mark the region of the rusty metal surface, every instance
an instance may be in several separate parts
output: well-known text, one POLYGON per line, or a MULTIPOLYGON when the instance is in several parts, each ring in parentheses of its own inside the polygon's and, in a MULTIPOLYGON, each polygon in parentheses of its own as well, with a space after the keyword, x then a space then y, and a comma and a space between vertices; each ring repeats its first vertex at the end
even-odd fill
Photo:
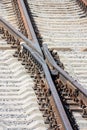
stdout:
POLYGON ((70 130, 72 130, 72 128, 66 114, 62 105, 59 97, 54 84, 52 81, 51 77, 46 64, 43 58, 39 52, 38 53, 37 49, 32 46, 32 41, 31 41, 24 36, 24 35, 19 32, 13 27, 9 24, 2 18, 0 18, 0 22, 1 26, 5 27, 5 30, 6 28, 9 32, 10 30, 10 33, 16 37, 16 38, 21 40, 21 39, 27 43, 28 43, 28 45, 24 44, 22 44, 23 47, 27 49, 27 50, 31 52, 31 53, 35 58, 42 66, 47 80, 48 85, 52 93, 53 98, 55 102, 57 108, 60 114, 60 116, 63 122, 65 129, 70 130))
MULTIPOLYGON (((79 127, 84 129, 85 128, 81 126, 81 122, 80 123, 78 118, 76 118, 76 113, 78 116, 78 113, 81 117, 81 121, 83 121, 85 125, 86 123, 85 119, 87 118, 87 90, 83 88, 80 84, 66 73, 61 67, 57 65, 55 61, 51 55, 46 45, 43 45, 44 54, 45 54, 46 61, 48 65, 50 67, 49 65, 52 64, 50 65, 54 67, 52 68, 56 70, 54 71, 58 71, 59 75, 58 73, 59 76, 56 81, 56 82, 58 86, 58 89, 57 87, 59 94, 60 92, 61 98, 61 100, 63 96, 63 101, 65 100, 66 103, 62 102, 65 104, 67 104, 67 101, 70 101, 70 103, 68 103, 69 107, 70 110, 69 111, 71 111, 72 111, 77 123, 79 122, 79 127), (73 100, 73 104, 72 102, 73 100), (76 112, 77 110, 77 114, 76 112)), ((72 116, 70 117, 70 112, 69 114, 67 113, 70 118, 72 118, 71 120, 73 120, 72 116)), ((73 124, 74 127, 74 123, 70 123, 73 124)), ((68 110, 65 110, 67 111, 68 111, 68 110)))
POLYGON ((54 84, 51 78, 51 76, 47 66, 45 62, 41 56, 39 55, 37 54, 39 53, 35 53, 32 51, 31 50, 27 45, 23 44, 22 45, 26 50, 27 48, 27 51, 31 52, 31 53, 40 64, 42 65, 46 78, 48 84, 52 94, 54 100, 58 111, 59 111, 61 118, 64 124, 65 129, 70 130, 72 130, 72 128, 66 114, 62 105, 59 97, 54 84))
POLYGON ((53 67, 63 76, 64 76, 65 80, 66 79, 72 84, 79 90, 87 97, 87 90, 86 90, 75 80, 71 77, 62 69, 57 65, 53 58, 48 50, 47 45, 43 45, 43 47, 44 53, 46 57, 53 67))
POLYGON ((24 23, 29 35, 28 37, 33 43, 33 47, 34 45, 37 49, 38 51, 39 49, 40 53, 42 53, 40 47, 36 36, 33 28, 32 25, 29 15, 27 11, 23 0, 17 0, 19 7, 19 8, 21 12, 22 17, 24 21, 24 23))
MULTIPOLYGON (((4 19, 0 17, 0 22, 1 26, 11 33, 14 36, 21 41, 23 41, 26 43, 22 43, 21 46, 23 46, 23 48, 29 52, 30 52, 37 62, 40 62, 38 63, 42 66, 47 82, 49 87, 53 98, 56 105, 57 109, 60 114, 60 116, 63 122, 64 126, 66 130, 72 130, 71 124, 70 123, 68 119, 64 109, 61 103, 61 101, 56 89, 56 88, 52 80, 49 70, 47 66, 48 63, 46 64, 45 60, 43 58, 42 53, 40 48, 38 48, 39 46, 37 42, 37 40, 32 27, 30 20, 26 11, 25 6, 23 2, 23 0, 19 0, 21 1, 18 1, 20 8, 22 9, 23 7, 24 12, 22 12, 23 18, 25 21, 26 26, 29 27, 30 30, 32 35, 32 39, 30 35, 30 38, 31 40, 28 39, 21 33, 18 31, 4 20, 4 19), (26 21, 27 19, 27 23, 26 21), (22 8, 21 7, 22 5, 22 8), (33 42, 32 40, 33 39, 33 42), (34 45, 35 44, 37 45, 34 45)), ((46 57, 47 63, 48 61, 49 62, 51 66, 55 68, 60 74, 61 79, 66 80, 64 81, 68 80, 69 83, 66 84, 70 85, 68 86, 74 89, 74 87, 78 89, 81 93, 79 94, 81 98, 83 98, 86 103, 87 103, 87 91, 84 89, 83 89, 81 85, 71 77, 62 69, 56 64, 54 60, 50 54, 50 52, 48 50, 47 46, 44 45, 43 47, 44 53, 46 57)))
POLYGON ((31 48, 35 50, 40 54, 41 54, 41 51, 37 49, 38 48, 33 46, 33 42, 25 37, 23 34, 16 29, 4 19, 1 17, 0 18, 0 24, 6 29, 14 36, 21 41, 25 41, 31 48))

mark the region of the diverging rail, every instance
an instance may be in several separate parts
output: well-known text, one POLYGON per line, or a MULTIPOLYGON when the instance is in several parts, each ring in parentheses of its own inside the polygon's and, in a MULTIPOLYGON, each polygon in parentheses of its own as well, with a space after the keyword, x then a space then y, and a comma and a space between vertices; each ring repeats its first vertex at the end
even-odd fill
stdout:
MULTIPOLYGON (((71 77, 60 67, 59 67, 52 56, 47 47, 47 45, 43 45, 43 49, 47 63, 50 68, 50 66, 52 67, 59 73, 59 77, 58 82, 59 86, 63 87, 62 90, 66 92, 67 92, 68 96, 69 96, 75 101, 76 101, 83 110, 83 117, 87 117, 87 90, 82 87, 78 82, 71 77)), ((55 55, 54 56, 55 58, 55 55)))
POLYGON ((28 39, 20 32, 16 29, 4 19, 1 17, 0 16, 0 21, 1 31, 5 33, 4 34, 7 38, 7 39, 10 43, 13 39, 15 44, 16 42, 17 44, 21 42, 21 41, 25 41, 26 43, 27 45, 28 43, 28 47, 29 46, 34 50, 38 52, 39 54, 42 53, 38 51, 40 50, 37 50, 36 46, 35 48, 32 41, 28 39))
POLYGON ((41 66, 42 67, 47 81, 49 89, 50 89, 51 93, 56 105, 57 109, 59 112, 62 120, 64 124, 65 129, 70 130, 72 130, 71 126, 65 112, 60 100, 60 99, 57 92, 54 84, 51 78, 51 76, 47 66, 43 58, 37 53, 37 54, 32 52, 29 47, 25 44, 22 44, 23 48, 26 50, 26 54, 28 52, 29 53, 30 52, 34 58, 41 66))
MULTIPOLYGON (((43 57, 39 51, 32 45, 32 41, 31 41, 25 37, 22 33, 18 31, 13 27, 6 21, 2 18, 0 18, 0 29, 1 33, 4 33, 4 35, 8 42, 16 41, 15 42, 15 43, 17 46, 17 51, 16 53, 19 58, 20 58, 24 57, 24 61, 26 62, 30 62, 28 61, 27 61, 29 56, 31 55, 33 63, 34 62, 35 62, 35 66, 39 66, 40 70, 42 70, 43 74, 44 73, 46 81, 47 87, 48 85, 48 91, 47 89, 48 93, 50 93, 51 94, 55 103, 55 105, 62 121, 62 125, 65 129, 70 130, 72 130, 72 127, 70 123, 63 107, 60 99, 58 94, 56 90, 56 88, 52 80, 49 70, 45 61, 43 58, 43 57), (20 42, 22 41, 26 42, 22 44, 21 45, 20 47, 20 42), (23 46, 22 52, 21 50, 21 46, 23 46)), ((29 64, 28 65, 29 67, 29 64)))

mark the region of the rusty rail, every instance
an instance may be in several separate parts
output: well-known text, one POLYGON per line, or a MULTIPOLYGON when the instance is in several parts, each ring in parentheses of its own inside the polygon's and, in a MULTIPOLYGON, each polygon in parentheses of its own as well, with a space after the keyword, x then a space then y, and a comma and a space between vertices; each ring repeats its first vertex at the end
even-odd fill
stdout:
POLYGON ((48 84, 48 86, 50 90, 55 103, 58 111, 59 111, 60 115, 61 118, 63 123, 66 130, 72 130, 72 127, 66 114, 61 102, 60 98, 58 94, 55 86, 52 80, 49 70, 47 66, 48 62, 49 62, 51 66, 53 66, 60 75, 61 79, 63 77, 65 81, 65 78, 67 83, 67 80, 76 88, 80 91, 80 95, 83 100, 84 100, 86 105, 87 105, 87 91, 83 89, 81 85, 71 77, 63 70, 57 65, 50 53, 46 45, 43 45, 43 50, 47 61, 47 65, 44 59, 43 60, 43 56, 37 40, 36 35, 35 35, 32 27, 31 22, 28 16, 25 6, 23 2, 23 0, 17 0, 17 1, 19 5, 22 16, 23 16, 24 22, 26 26, 30 31, 31 38, 30 36, 30 39, 32 40, 27 39, 23 34, 18 31, 13 27, 6 21, 2 18, 0 16, 0 25, 4 28, 9 32, 11 32, 9 33, 15 37, 15 38, 20 40, 20 42, 22 41, 26 42, 20 45, 27 50, 27 51, 31 53, 31 54, 35 59, 42 67, 48 84), (23 8, 23 10, 21 9, 23 8), (22 5, 22 8, 21 7, 22 5))
POLYGON ((24 21, 25 27, 26 28, 29 35, 28 37, 32 42, 34 47, 38 49, 36 50, 39 50, 41 54, 42 53, 37 39, 36 35, 32 26, 32 24, 28 13, 26 9, 26 7, 23 0, 17 0, 18 6, 19 6, 19 10, 20 10, 23 21, 24 21))
MULTIPOLYGON (((55 70, 56 68, 56 72, 57 70, 60 76, 60 79, 64 81, 65 82, 63 83, 69 87, 71 88, 69 89, 74 89, 74 93, 77 89, 79 93, 76 97, 77 99, 78 97, 79 103, 79 104, 84 106, 86 110, 87 108, 87 90, 82 87, 78 82, 71 77, 68 75, 70 74, 68 74, 62 69, 58 66, 50 53, 47 47, 47 45, 43 45, 43 49, 46 59, 48 66, 50 62, 51 67, 52 65, 55 70), (68 86, 67 84, 67 80, 69 82, 68 86)), ((87 114, 87 110, 86 113, 84 114, 87 114)), ((83 110, 84 112, 84 107, 83 110)))
POLYGON ((71 125, 68 119, 64 109, 61 102, 57 92, 54 84, 51 78, 51 76, 47 66, 44 59, 43 58, 40 52, 38 52, 38 51, 33 45, 32 41, 26 38, 22 33, 18 31, 11 25, 5 20, 4 19, 0 17, 0 26, 4 28, 9 32, 11 32, 9 33, 15 37, 15 38, 21 40, 19 41, 23 41, 27 44, 22 44, 23 48, 24 48, 31 53, 33 57, 37 60, 42 67, 43 68, 46 79, 51 92, 56 106, 58 111, 59 111, 61 119, 64 125, 65 129, 69 130, 73 130, 72 129, 71 125))
POLYGON ((42 67, 43 68, 46 79, 51 92, 55 103, 58 111, 59 111, 61 119, 62 119, 65 129, 70 130, 72 130, 72 128, 66 114, 61 102, 61 101, 57 92, 54 84, 51 77, 50 73, 46 64, 44 60, 38 53, 32 52, 30 48, 28 48, 30 47, 25 44, 22 44, 23 47, 29 52, 33 55, 33 56, 39 63, 42 67))
POLYGON ((4 27, 2 28, 4 28, 10 32, 10 34, 14 36, 15 38, 20 40, 21 41, 25 41, 26 43, 27 44, 34 50, 41 55, 42 55, 41 52, 41 50, 39 49, 36 48, 38 47, 33 46, 33 42, 25 37, 23 34, 16 29, 9 23, 4 19, 1 17, 0 18, 0 25, 4 27))
POLYGON ((87 97, 87 90, 86 90, 75 80, 71 77, 62 69, 57 65, 50 53, 48 49, 46 44, 44 45, 43 46, 44 53, 46 57, 52 66, 63 76, 64 76, 65 80, 66 79, 73 85, 78 89, 87 97))

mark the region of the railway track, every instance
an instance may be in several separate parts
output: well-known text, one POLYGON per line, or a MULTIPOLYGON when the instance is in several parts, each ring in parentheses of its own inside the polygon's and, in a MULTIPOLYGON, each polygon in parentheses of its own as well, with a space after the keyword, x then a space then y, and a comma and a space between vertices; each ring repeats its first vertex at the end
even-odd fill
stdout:
POLYGON ((0 51, 0 73, 0 78, 1 82, 0 87, 0 108, 1 115, 0 126, 2 130, 6 129, 11 130, 42 130, 87 130, 87 91, 86 70, 87 66, 86 57, 87 50, 86 43, 86 22, 87 18, 86 13, 86 2, 79 0, 79 2, 74 0, 72 1, 68 0, 62 1, 48 1, 50 0, 42 1, 38 0, 34 1, 29 0, 25 1, 21 0, 2 0, 0 3, 0 51), (44 44, 47 43, 48 47, 44 44), (4 13, 1 13, 2 9, 4 13))
POLYGON ((87 33, 86 35, 86 23, 87 19, 86 15, 80 6, 74 1, 66 0, 62 2, 54 1, 56 2, 52 1, 51 2, 48 0, 44 3, 44 1, 40 1, 38 0, 34 2, 30 0, 28 0, 30 9, 31 9, 32 15, 33 19, 34 17, 35 22, 43 40, 43 44, 47 43, 49 48, 53 48, 56 49, 61 59, 65 66, 65 70, 79 82, 86 88, 87 87, 87 83, 86 79, 85 81, 83 80, 87 78, 87 75, 83 74, 83 73, 85 73, 87 68, 86 66, 84 70, 84 65, 85 67, 87 63, 86 60, 86 56, 87 54, 85 50, 87 49, 86 42, 87 38, 86 40, 87 33), (80 71, 77 72, 77 66, 80 71), (79 65, 81 61, 82 61, 81 67, 80 65, 79 65), (60 5, 60 7, 57 6, 60 5), (39 7, 39 11, 38 9, 39 7), (51 16, 50 14, 51 12, 51 16), (82 55, 81 53, 82 51, 82 55), (72 64, 71 62, 72 60, 72 64), (75 9, 77 10, 74 10, 75 9))

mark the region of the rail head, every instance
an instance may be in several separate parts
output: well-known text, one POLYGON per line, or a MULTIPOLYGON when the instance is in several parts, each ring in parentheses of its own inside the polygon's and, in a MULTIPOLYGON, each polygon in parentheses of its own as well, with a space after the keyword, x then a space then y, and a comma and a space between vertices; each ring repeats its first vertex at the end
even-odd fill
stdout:
POLYGON ((19 39, 19 41, 23 41, 27 43, 25 44, 29 44, 27 45, 30 46, 33 50, 37 51, 41 56, 42 54, 40 49, 36 49, 38 48, 35 46, 33 45, 35 45, 32 41, 28 39, 20 32, 16 29, 7 21, 1 17, 0 18, 0 26, 4 28, 9 32, 10 32, 11 36, 12 35, 17 39, 19 39))
POLYGON ((48 66, 50 62, 51 66, 53 66, 53 67, 57 72, 58 70, 60 80, 61 80, 63 85, 65 85, 65 87, 69 89, 70 92, 72 89, 73 93, 73 97, 74 95, 76 99, 77 98, 79 101, 79 104, 84 106, 85 106, 87 110, 87 90, 82 87, 79 83, 70 76, 69 75, 69 74, 64 71, 61 67, 59 67, 50 53, 47 47, 48 46, 44 44, 43 46, 43 50, 48 66), (77 96, 77 92, 78 90, 78 94, 77 96), (82 104, 80 104, 81 103, 82 101, 82 104))
POLYGON ((50 74, 50 73, 44 59, 43 58, 43 57, 40 52, 38 52, 37 48, 34 47, 32 43, 33 42, 28 39, 20 32, 10 25, 7 21, 0 17, 0 26, 6 29, 7 31, 8 29, 8 32, 21 41, 23 41, 27 44, 24 45, 24 43, 22 46, 27 49, 27 50, 31 52, 31 53, 35 58, 42 66, 46 77, 47 82, 52 94, 54 100, 58 111, 59 111, 61 119, 62 119, 65 129, 70 130, 72 130, 72 128, 69 121, 67 116, 62 105, 59 97, 54 84, 52 81, 50 74))
POLYGON ((73 85, 77 88, 87 97, 87 90, 84 89, 81 85, 82 84, 80 84, 70 76, 69 77, 69 73, 68 75, 63 69, 60 69, 62 68, 58 66, 50 53, 48 49, 46 44, 43 45, 43 50, 46 57, 50 63, 59 73, 73 85))
POLYGON ((0 18, 0 27, 6 28, 4 29, 6 30, 13 36, 17 39, 19 39, 19 41, 23 41, 27 44, 22 44, 23 48, 24 48, 32 54, 32 55, 39 63, 42 67, 46 78, 47 82, 52 94, 54 101, 58 111, 59 111, 61 119, 64 125, 65 129, 70 130, 72 130, 72 128, 66 114, 62 105, 59 97, 54 84, 52 81, 50 74, 50 73, 44 59, 43 58, 42 54, 37 50, 38 49, 34 47, 32 41, 31 41, 28 39, 20 32, 16 29, 14 27, 1 17, 0 18))
MULTIPOLYGON (((67 130, 72 130, 72 128, 65 112, 60 99, 58 94, 56 90, 56 88, 51 78, 51 76, 49 70, 45 61, 43 58, 41 51, 36 48, 38 47, 33 45, 35 44, 30 40, 26 38, 23 34, 10 25, 7 21, 0 17, 0 26, 4 28, 10 32, 10 34, 11 34, 21 41, 23 41, 28 44, 21 43, 23 44, 20 45, 24 47, 22 48, 24 48, 29 52, 30 52, 35 59, 42 67, 47 81, 49 87, 52 94, 52 96, 55 102, 57 108, 59 112, 65 128, 67 130)), ((77 87, 86 97, 87 95, 87 93, 77 85, 80 85, 77 82, 67 75, 67 73, 66 73, 58 66, 56 64, 51 56, 48 51, 46 47, 44 50, 44 51, 47 58, 51 65, 63 76, 64 76, 64 78, 68 79, 71 84, 75 85, 75 87, 77 87)))
POLYGON ((23 43, 20 45, 24 47, 22 48, 24 48, 29 52, 32 54, 35 59, 35 61, 36 59, 41 66, 42 66, 44 74, 45 74, 45 77, 47 81, 49 87, 53 98, 58 111, 59 111, 60 115, 61 118, 64 125, 65 129, 70 130, 72 130, 72 128, 67 116, 64 109, 58 94, 55 86, 53 82, 48 68, 44 60, 38 53, 31 50, 31 48, 24 43, 23 43))
POLYGON ((37 47, 37 51, 38 49, 41 54, 42 52, 39 45, 37 38, 32 25, 29 14, 28 13, 27 9, 25 5, 26 1, 22 0, 17 0, 17 1, 21 15, 25 25, 25 27, 28 33, 28 39, 30 39, 34 45, 33 45, 36 49, 37 47))

